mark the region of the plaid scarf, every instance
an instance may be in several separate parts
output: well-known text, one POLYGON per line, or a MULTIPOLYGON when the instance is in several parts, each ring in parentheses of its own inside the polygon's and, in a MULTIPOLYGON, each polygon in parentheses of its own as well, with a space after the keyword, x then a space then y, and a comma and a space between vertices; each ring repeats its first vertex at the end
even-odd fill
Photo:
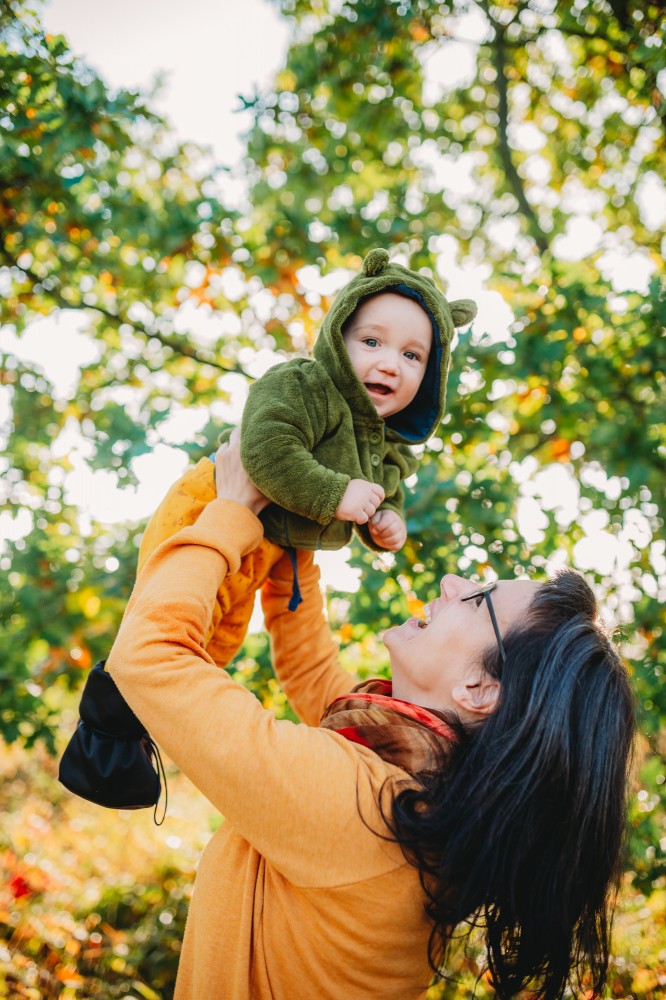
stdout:
POLYGON ((334 700, 324 713, 320 726, 335 731, 351 741, 370 748, 383 759, 413 774, 435 769, 441 761, 442 750, 446 751, 450 742, 456 742, 456 735, 446 722, 444 713, 392 697, 392 684, 387 680, 373 679, 359 685, 349 693, 334 700))

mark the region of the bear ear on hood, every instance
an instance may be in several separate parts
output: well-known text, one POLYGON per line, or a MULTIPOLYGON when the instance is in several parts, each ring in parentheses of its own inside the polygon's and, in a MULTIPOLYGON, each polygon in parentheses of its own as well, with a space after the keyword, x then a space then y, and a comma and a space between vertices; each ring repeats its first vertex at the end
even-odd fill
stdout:
POLYGON ((375 276, 383 272, 389 262, 389 254, 387 250, 383 248, 375 248, 368 253, 363 262, 362 269, 364 274, 369 277, 375 276))
POLYGON ((477 313, 477 305, 472 300, 464 299, 449 302, 454 327, 458 328, 466 325, 474 319, 477 313))

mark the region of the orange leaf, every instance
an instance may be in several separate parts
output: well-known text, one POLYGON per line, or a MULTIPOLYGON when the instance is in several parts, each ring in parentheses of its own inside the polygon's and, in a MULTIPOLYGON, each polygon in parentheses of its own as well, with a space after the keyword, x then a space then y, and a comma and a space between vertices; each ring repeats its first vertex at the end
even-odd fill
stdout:
POLYGON ((424 602, 415 597, 411 597, 407 599, 408 611, 412 617, 424 617, 424 602))
POLYGON ((65 985, 74 987, 79 986, 85 983, 85 979, 75 971, 77 970, 67 967, 61 967, 55 971, 55 977, 65 985))
POLYGON ((414 23, 410 29, 410 33, 413 40, 417 42, 425 42, 427 41, 432 37, 429 31, 424 24, 414 23))
POLYGON ((563 438, 557 438, 551 444, 551 456, 555 461, 564 462, 569 460, 570 456, 570 442, 563 438))

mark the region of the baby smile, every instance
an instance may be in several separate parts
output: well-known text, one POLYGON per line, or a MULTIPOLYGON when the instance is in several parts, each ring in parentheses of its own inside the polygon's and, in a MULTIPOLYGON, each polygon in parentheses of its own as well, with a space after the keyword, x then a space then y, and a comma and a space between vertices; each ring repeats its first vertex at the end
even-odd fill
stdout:
POLYGON ((373 393, 377 393, 383 395, 389 395, 394 391, 390 387, 379 383, 364 383, 364 386, 368 392, 373 393))

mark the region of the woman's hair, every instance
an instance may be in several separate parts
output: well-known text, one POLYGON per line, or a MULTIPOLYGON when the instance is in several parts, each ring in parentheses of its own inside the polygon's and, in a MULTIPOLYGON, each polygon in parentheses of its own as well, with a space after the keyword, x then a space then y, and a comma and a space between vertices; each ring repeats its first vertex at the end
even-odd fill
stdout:
POLYGON ((598 617, 593 593, 582 577, 566 569, 539 587, 524 619, 503 636, 507 660, 502 664, 495 646, 486 652, 483 670, 502 681, 498 708, 480 725, 459 728, 460 739, 437 771, 420 775, 420 784, 399 791, 382 810, 389 829, 411 863, 418 867, 428 899, 427 911, 434 923, 429 949, 430 962, 436 972, 442 963, 453 928, 463 921, 484 927, 490 975, 498 997, 505 1000, 529 985, 535 998, 557 1000, 586 973, 585 988, 598 996, 607 976, 611 914, 621 870, 626 824, 627 775, 634 734, 634 703, 627 675, 598 617))

